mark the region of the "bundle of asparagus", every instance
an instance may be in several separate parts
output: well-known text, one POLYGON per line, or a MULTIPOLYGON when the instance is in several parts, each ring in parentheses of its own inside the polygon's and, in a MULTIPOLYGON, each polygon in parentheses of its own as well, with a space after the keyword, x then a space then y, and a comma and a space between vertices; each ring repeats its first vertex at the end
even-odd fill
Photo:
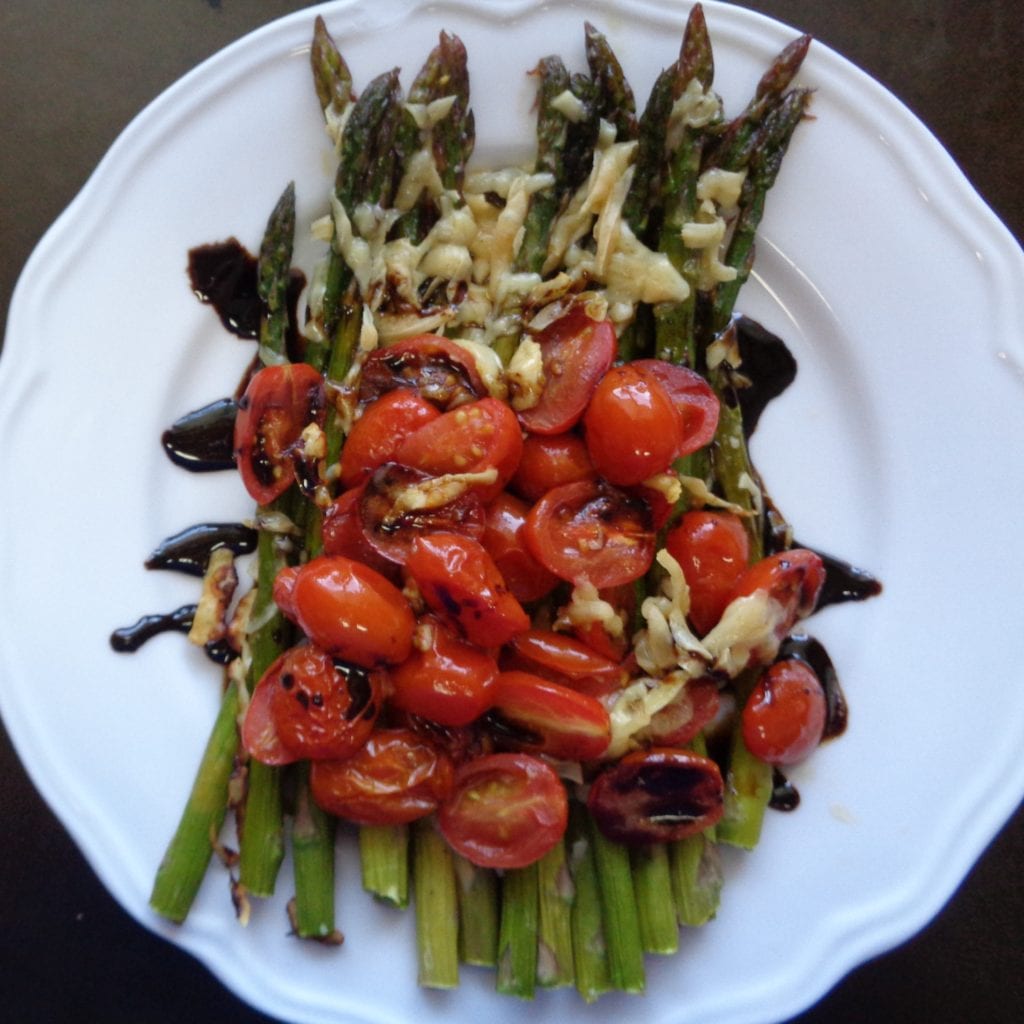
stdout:
MULTIPOLYGON (((465 48, 444 32, 405 96, 395 69, 377 77, 356 97, 348 67, 322 20, 317 18, 311 51, 314 86, 339 157, 330 215, 316 226, 331 248, 310 284, 300 344, 290 351, 287 298, 295 223, 295 188, 286 187, 269 220, 259 255, 259 363, 265 367, 301 359, 325 377, 329 399, 323 437, 314 438, 294 485, 258 512, 257 582, 236 618, 248 624, 240 655, 229 664, 222 704, 184 814, 157 874, 150 904, 159 915, 181 923, 195 897, 230 807, 238 818, 240 850, 228 857, 239 915, 248 916, 251 900, 275 892, 289 821, 295 896, 288 907, 296 936, 340 943, 334 919, 334 821, 310 796, 308 763, 278 768, 245 758, 237 728, 257 682, 298 634, 275 606, 273 584, 281 568, 319 555, 323 514, 337 486, 332 473, 352 421, 361 365, 375 346, 432 330, 490 350, 499 373, 511 371, 545 311, 594 293, 616 329, 620 359, 654 358, 690 367, 707 376, 721 404, 716 440, 676 465, 688 487, 673 493, 675 515, 714 500, 745 512, 753 562, 765 553, 765 537, 777 531, 749 458, 729 339, 737 293, 752 269, 756 231, 791 137, 807 110, 811 92, 792 84, 811 40, 801 36, 776 57, 743 112, 728 120, 713 89, 713 53, 700 5, 689 16, 678 58, 658 76, 642 115, 607 39, 591 25, 585 27, 586 74, 570 74, 557 56, 538 63, 536 156, 532 170, 466 172, 475 141, 465 48)), ((479 867, 451 849, 428 817, 409 824, 359 827, 364 889, 399 907, 415 899, 421 984, 441 988, 457 985, 460 963, 495 966, 498 991, 530 998, 537 987, 575 986, 588 1002, 609 990, 643 991, 645 953, 669 954, 678 948, 679 925, 701 926, 715 915, 723 882, 716 844, 755 846, 772 786, 772 767, 752 756, 736 726, 725 762, 725 811, 719 823, 684 839, 629 848, 606 837, 583 803, 573 800, 567 833, 539 861, 499 873, 479 867)), ((657 564, 639 584, 642 597, 659 592, 665 571, 657 564)), ((739 701, 754 683, 748 672, 734 682, 739 701)), ((550 602, 536 613, 551 618, 550 602)))

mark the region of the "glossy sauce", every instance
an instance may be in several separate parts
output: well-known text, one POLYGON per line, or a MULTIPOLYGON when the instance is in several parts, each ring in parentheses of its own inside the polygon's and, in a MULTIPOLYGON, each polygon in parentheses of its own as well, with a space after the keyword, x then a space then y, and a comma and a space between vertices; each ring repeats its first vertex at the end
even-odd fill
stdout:
MULTIPOLYGON (((168 613, 142 616, 134 625, 114 630, 110 637, 110 644, 113 650, 120 653, 135 653, 145 642, 162 633, 173 632, 187 634, 191 628, 197 608, 196 604, 189 604, 168 613)), ((205 645, 204 651, 211 660, 219 664, 226 664, 234 658, 236 652, 223 640, 205 645)))
POLYGON ((161 442, 164 450, 173 463, 192 472, 205 472, 235 469, 233 449, 234 424, 237 411, 237 401, 225 397, 178 418, 162 435, 161 442))
POLYGON ((259 533, 253 528, 240 523, 206 523, 193 526, 164 540, 153 552, 145 564, 146 568, 177 571, 200 577, 204 574, 212 551, 226 546, 236 554, 245 554, 255 550, 259 533))

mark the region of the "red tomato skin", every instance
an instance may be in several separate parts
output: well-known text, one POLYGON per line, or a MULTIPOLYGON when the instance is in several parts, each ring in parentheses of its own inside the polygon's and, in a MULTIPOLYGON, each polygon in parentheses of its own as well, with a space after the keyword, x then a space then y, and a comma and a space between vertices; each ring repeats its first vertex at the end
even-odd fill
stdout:
POLYGON ((537 674, 594 696, 615 691, 622 688, 626 681, 626 673, 619 662, 596 652, 582 641, 563 633, 540 629, 531 629, 512 639, 507 648, 516 656, 520 665, 537 674))
POLYGON ((549 436, 529 434, 525 439, 518 468, 510 483, 510 489, 523 498, 531 502, 537 501, 548 491, 559 485, 596 478, 596 473, 584 440, 573 432, 549 436))
POLYGON ((688 681, 678 697, 665 707, 656 712, 651 721, 639 738, 658 746, 681 747, 689 745, 697 736, 717 715, 720 707, 720 694, 716 683, 711 677, 702 677, 688 681))
POLYGON ((550 593, 559 582, 558 577, 551 573, 535 559, 527 546, 522 532, 529 510, 529 505, 506 491, 488 504, 482 544, 495 563, 510 592, 520 602, 528 602, 540 599, 550 593))
POLYGON ((315 802, 327 812, 360 825, 400 825, 416 820, 434 812, 451 791, 454 778, 454 769, 448 756, 432 743, 408 729, 378 729, 369 738, 364 746, 352 756, 343 760, 322 760, 313 762, 310 771, 310 787, 315 802))
POLYGON ((554 488, 532 507, 524 528, 524 539, 535 558, 550 571, 562 579, 576 584, 588 581, 598 588, 613 587, 632 582, 645 574, 653 561, 655 550, 655 537, 648 508, 641 500, 594 481, 581 481, 554 488))
POLYGON ((753 755, 768 764, 783 766, 796 764, 806 759, 820 743, 826 722, 827 706, 823 688, 817 676, 806 663, 796 659, 787 659, 775 663, 763 672, 742 711, 741 725, 744 742, 753 755))
POLYGON ((687 456, 710 443, 716 432, 720 410, 718 398, 705 378, 694 370, 656 359, 634 361, 631 365, 658 382, 668 395, 675 408, 679 419, 680 445, 675 457, 687 456))
POLYGON ((487 391, 474 359, 467 349, 450 339, 437 335, 426 334, 412 337, 372 351, 365 361, 360 376, 360 402, 369 402, 398 387, 415 389, 421 396, 444 411, 485 396, 487 391))
POLYGON ((247 492, 260 505, 268 504, 284 493, 296 478, 296 461, 302 461, 299 441, 302 431, 311 423, 323 425, 326 415, 326 399, 323 379, 317 371, 303 363, 265 366, 251 378, 240 401, 235 421, 233 442, 235 459, 247 492))
POLYGON ((683 444, 681 421, 669 396, 652 375, 643 373, 634 362, 610 368, 598 384, 583 416, 588 453, 598 474, 617 486, 637 485, 670 467, 683 444))
POLYGON ((724 809, 724 785, 719 768, 713 760, 689 751, 668 747, 653 747, 628 754, 595 778, 591 784, 587 800, 588 807, 600 831, 612 841, 633 845, 678 840, 701 832, 721 819, 724 809))
POLYGON ((410 606, 397 587, 371 568, 344 556, 320 556, 301 566, 296 574, 291 594, 294 619, 314 644, 331 654, 367 668, 403 662, 411 650, 414 620, 410 606))
POLYGON ((748 535, 740 517, 730 513, 694 510, 684 514, 666 536, 666 548, 680 565, 690 590, 690 619, 698 634, 704 635, 711 630, 732 598, 738 581, 747 568, 750 552, 748 535))
POLYGON ((390 671, 392 690, 390 701, 395 708, 430 720, 442 726, 460 727, 470 724, 491 707, 498 676, 498 665, 488 653, 456 636, 436 617, 428 617, 421 620, 417 628, 417 637, 423 637, 430 642, 426 649, 416 646, 408 658, 390 671))
POLYGON ((343 488, 351 488, 363 483, 377 467, 395 459, 395 454, 409 436, 441 415, 435 406, 411 389, 400 388, 383 395, 366 407, 362 414, 355 422, 343 446, 340 463, 340 482, 343 488))
POLYGON ((553 848, 565 832, 568 816, 568 801, 565 789, 554 770, 546 763, 527 754, 499 753, 473 759, 457 768, 452 794, 438 809, 438 826, 452 848, 471 862, 482 867, 505 869, 524 867, 537 861, 553 848))
POLYGON ((516 415, 507 404, 489 397, 449 411, 404 439, 396 451, 395 459, 398 463, 421 470, 432 476, 460 473, 481 473, 493 467, 497 470, 497 478, 492 483, 473 486, 485 504, 501 493, 518 466, 523 446, 523 438, 516 415))
POLYGON ((545 382, 537 406, 519 413, 520 422, 531 433, 549 435, 560 434, 568 430, 579 421, 598 382, 613 363, 616 353, 616 337, 611 321, 593 321, 578 304, 566 314, 539 333, 535 339, 541 347, 545 382))
POLYGON ((242 746, 248 756, 264 764, 278 766, 291 763, 301 758, 289 749, 281 741, 272 712, 272 702, 275 686, 270 673, 280 666, 281 656, 268 670, 254 688, 242 722, 241 733, 242 746))
POLYGON ((366 485, 365 483, 340 494, 325 511, 322 526, 322 553, 329 556, 340 555, 366 564, 393 582, 398 579, 396 565, 378 553, 368 540, 362 524, 361 505, 366 485))
POLYGON ((493 709, 505 725, 511 725, 513 731, 524 730, 531 738, 514 742, 517 748, 563 760, 578 761, 595 760, 603 755, 610 741, 610 721, 606 709, 596 698, 530 673, 522 671, 506 671, 499 675, 494 697, 493 709))
POLYGON ((274 602, 282 613, 288 618, 294 621, 296 613, 294 601, 294 589, 299 576, 300 568, 296 566, 287 566, 279 570, 274 580, 272 595, 274 602))
POLYGON ((786 609, 786 615, 776 631, 780 640, 799 619, 805 618, 814 611, 825 580, 824 562, 817 553, 807 549, 795 548, 765 557, 747 568, 737 581, 730 600, 751 595, 760 590, 768 593, 786 609))
POLYGON ((530 620, 520 604, 508 590, 494 562, 479 542, 453 533, 436 533, 417 536, 413 541, 406 567, 429 606, 448 621, 454 622, 468 640, 482 647, 499 647, 530 626, 530 620))

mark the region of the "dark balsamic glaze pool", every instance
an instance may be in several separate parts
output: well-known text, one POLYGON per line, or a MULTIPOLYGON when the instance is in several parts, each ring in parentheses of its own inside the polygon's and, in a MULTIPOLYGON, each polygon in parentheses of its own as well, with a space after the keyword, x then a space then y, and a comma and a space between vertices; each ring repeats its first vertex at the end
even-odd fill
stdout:
MULTIPOLYGON (((189 279, 195 296, 212 307, 227 330, 242 339, 257 339, 263 307, 257 288, 257 260, 233 237, 224 242, 194 247, 189 253, 189 279)), ((783 340, 749 317, 738 316, 734 323, 743 376, 750 384, 736 390, 746 436, 752 435, 767 405, 794 382, 798 364, 783 340)), ((219 399, 180 417, 161 435, 163 450, 176 465, 191 472, 210 472, 234 469, 233 436, 238 396, 245 383, 244 378, 235 396, 219 399)), ((257 531, 238 523, 202 523, 163 540, 145 563, 147 568, 177 571, 201 577, 212 550, 226 545, 238 554, 254 550, 257 531)), ((831 739, 845 731, 849 709, 834 667, 822 643, 803 634, 788 637, 777 657, 803 659, 817 674, 826 692, 827 713, 823 739, 831 739)), ((818 607, 872 598, 882 591, 881 583, 870 574, 834 556, 818 551, 825 565, 825 580, 818 607)), ((153 637, 166 632, 189 632, 197 606, 188 604, 169 613, 143 616, 134 625, 113 631, 110 641, 113 650, 132 653, 153 637)), ((292 361, 302 358, 295 309, 306 278, 294 270, 289 290, 290 328, 287 346, 292 361)), ((770 806, 778 810, 794 810, 801 800, 798 791, 780 770, 774 769, 770 806)), ((206 654, 217 663, 227 663, 234 654, 223 640, 206 646, 206 654)), ((769 502, 766 550, 778 550, 779 531, 773 529, 773 522, 782 520, 769 502)))

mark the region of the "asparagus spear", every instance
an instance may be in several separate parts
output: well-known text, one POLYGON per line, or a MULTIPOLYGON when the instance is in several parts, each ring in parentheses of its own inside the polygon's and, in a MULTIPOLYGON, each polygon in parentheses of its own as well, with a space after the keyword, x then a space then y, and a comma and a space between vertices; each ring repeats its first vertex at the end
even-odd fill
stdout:
POLYGON ((652 844, 631 850, 631 864, 638 914, 642 947, 647 953, 670 954, 678 951, 678 930, 674 903, 668 850, 664 844, 652 844))
POLYGON ((314 33, 310 54, 315 88, 326 122, 338 124, 349 105, 355 98, 352 89, 352 75, 343 57, 330 34, 322 17, 318 15, 314 24, 314 33))
POLYGON ((574 800, 570 805, 570 815, 567 836, 570 866, 574 889, 574 897, 571 912, 571 926, 574 972, 577 991, 586 1002, 592 1002, 612 988, 602 916, 600 882, 585 809, 574 800))
POLYGON ((564 840, 556 844, 539 862, 539 919, 537 976, 540 986, 552 988, 572 985, 574 980, 571 912, 574 896, 572 881, 569 871, 566 848, 564 840))
POLYGON ((501 920, 499 938, 496 987, 498 992, 526 999, 533 998, 537 979, 539 906, 538 865, 534 863, 525 867, 506 871, 502 883, 501 920))
POLYGON ((309 789, 309 764, 304 763, 297 766, 296 789, 296 802, 292 830, 292 852, 296 895, 291 906, 294 933, 302 938, 314 939, 329 944, 341 944, 342 936, 334 927, 335 904, 334 871, 334 821, 314 801, 309 789))
POLYGON ((599 116, 616 127, 616 140, 621 141, 636 139, 638 132, 635 101, 632 90, 606 37, 587 21, 585 25, 585 46, 587 60, 591 75, 596 85, 596 111, 599 116))
POLYGON ((458 984, 457 898, 453 854, 430 819, 421 819, 413 824, 413 872, 416 909, 417 943, 419 969, 418 978, 420 985, 431 988, 455 988, 458 984))
POLYGON ((459 918, 459 955, 462 962, 475 965, 496 967, 498 960, 499 930, 499 907, 498 878, 494 872, 475 865, 456 853, 454 857, 458 892, 459 918))

